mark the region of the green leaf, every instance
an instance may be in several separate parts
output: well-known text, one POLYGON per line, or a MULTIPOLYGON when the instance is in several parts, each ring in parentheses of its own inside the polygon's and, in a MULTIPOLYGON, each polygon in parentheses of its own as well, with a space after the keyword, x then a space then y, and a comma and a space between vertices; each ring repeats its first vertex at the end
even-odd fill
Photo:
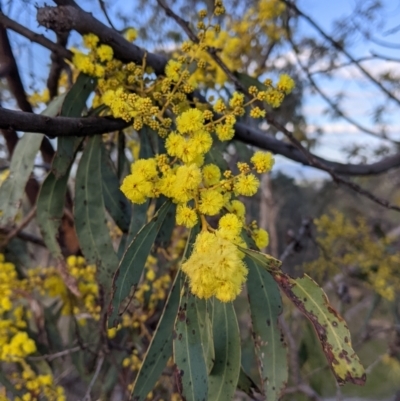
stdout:
POLYGON ((155 331, 144 358, 140 369, 136 377, 131 395, 131 399, 135 401, 144 401, 149 393, 154 387, 162 372, 166 365, 168 360, 172 354, 172 348, 174 324, 178 309, 180 300, 180 281, 181 272, 179 271, 176 276, 155 331))
POLYGON ((174 360, 178 368, 179 388, 182 389, 183 398, 187 401, 196 401, 207 400, 208 388, 207 366, 204 357, 204 353, 201 336, 201 327, 198 318, 195 303, 195 296, 190 293, 187 283, 183 293, 176 322, 176 336, 173 342, 174 356, 174 360))
MULTIPOLYGON (((40 148, 44 135, 35 133, 25 133, 18 142, 12 157, 10 167, 10 171, 9 175, 0 188, 0 225, 4 226, 12 223, 16 215, 21 204, 27 182, 32 172, 36 156, 40 148)), ((56 116, 62 103, 64 96, 59 96, 53 100, 45 110, 41 114, 47 116, 56 116)))
POLYGON ((229 401, 233 399, 238 381, 240 370, 241 353, 239 329, 235 311, 232 303, 223 303, 215 299, 213 303, 213 312, 212 316, 214 345, 215 351, 215 360, 213 368, 209 377, 209 382, 208 401, 229 401))
POLYGON ((244 370, 243 367, 241 367, 238 381, 237 388, 242 391, 248 395, 252 398, 256 396, 258 397, 261 392, 257 385, 251 378, 244 370))
POLYGON ((211 307, 211 302, 195 297, 195 305, 197 316, 201 331, 200 330, 201 342, 203 348, 203 352, 205 363, 206 361, 207 372, 210 373, 214 365, 215 355, 214 345, 213 340, 213 328, 210 316, 209 315, 211 307))
POLYGON ((113 275, 118 264, 118 260, 113 248, 107 224, 101 186, 101 149, 102 140, 100 135, 89 138, 79 164, 76 176, 75 197, 74 214, 76 231, 82 251, 88 263, 97 265, 97 273, 98 281, 103 291, 105 301, 104 305, 108 305, 108 299, 113 275))
POLYGON ((286 345, 283 340, 283 335, 279 326, 279 317, 282 312, 282 303, 279 288, 269 273, 248 257, 246 257, 246 262, 248 269, 247 291, 249 300, 256 354, 258 358, 261 378, 266 399, 272 401, 279 400, 283 390, 286 386, 288 378, 288 354, 286 345))
MULTIPOLYGON (((97 84, 97 79, 89 76, 83 73, 80 73, 75 83, 67 93, 61 109, 61 115, 69 117, 80 117, 86 105, 87 100, 89 96, 94 90, 97 84)), ((52 170, 57 177, 60 177, 66 174, 74 158, 77 149, 84 139, 72 136, 71 136, 69 137, 59 137, 57 141, 57 153, 52 164, 52 170)))
POLYGON ((319 339, 326 357, 334 373, 339 384, 343 384, 349 382, 360 385, 364 384, 366 379, 366 375, 358 357, 352 347, 350 333, 344 320, 334 308, 330 305, 327 297, 322 289, 313 279, 306 275, 300 278, 295 279, 282 272, 271 272, 274 278, 282 290, 300 311, 307 317, 314 327, 319 339))
POLYGON ((257 265, 262 267, 268 271, 272 272, 273 271, 280 271, 281 261, 271 256, 258 251, 256 251, 251 249, 243 248, 239 246, 239 248, 242 252, 246 254, 248 258, 249 258, 257 264, 257 265))
POLYGON ((143 204, 138 205, 136 204, 130 209, 134 211, 132 211, 132 215, 128 234, 123 235, 120 242, 118 252, 118 258, 121 259, 123 254, 126 249, 128 243, 129 245, 136 235, 140 230, 146 223, 147 219, 147 215, 149 204, 149 199, 143 204))
POLYGON ((36 218, 44 241, 52 256, 58 259, 63 259, 63 257, 60 246, 57 240, 58 230, 63 213, 66 193, 67 189, 68 174, 57 179, 53 172, 50 171, 43 183, 38 196, 36 218))
POLYGON ((101 165, 102 183, 102 187, 105 205, 113 220, 123 233, 128 233, 131 219, 131 207, 127 199, 120 190, 119 182, 117 177, 113 170, 113 166, 105 148, 102 145, 102 161, 101 165))
MULTIPOLYGON (((177 204, 173 203, 165 219, 164 223, 159 232, 156 238, 155 243, 156 247, 161 248, 166 248, 169 246, 171 239, 173 230, 176 225, 176 212, 177 204)), ((161 205, 165 203, 169 199, 161 195, 157 200, 156 205, 156 210, 158 210, 161 205), (162 204, 158 201, 163 201, 162 204)))
POLYGON ((80 73, 76 80, 74 84, 68 92, 62 105, 61 112, 62 116, 76 117, 80 117, 86 105, 87 100, 89 96, 94 90, 97 84, 97 79, 83 73, 80 73))
POLYGON ((150 252, 156 237, 162 225, 172 202, 166 202, 154 216, 149 223, 142 228, 130 244, 125 252, 112 280, 112 298, 110 308, 109 326, 116 325, 119 319, 119 308, 124 299, 130 294, 132 287, 136 288, 140 279, 148 256, 150 252))

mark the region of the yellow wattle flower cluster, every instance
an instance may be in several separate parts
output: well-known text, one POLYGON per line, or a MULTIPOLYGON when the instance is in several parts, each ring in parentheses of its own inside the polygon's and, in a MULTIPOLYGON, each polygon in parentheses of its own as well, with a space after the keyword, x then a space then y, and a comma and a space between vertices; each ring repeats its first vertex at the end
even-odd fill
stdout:
POLYGON ((246 246, 240 237, 240 233, 243 225, 242 221, 234 214, 228 213, 219 220, 219 229, 214 232, 209 232, 204 230, 197 236, 191 256, 182 266, 182 271, 186 273, 189 278, 189 284, 192 293, 200 298, 208 299, 213 296, 223 302, 229 302, 234 300, 240 292, 247 276, 247 269, 242 259, 243 255, 237 247, 237 245, 246 246))
POLYGON ((106 70, 104 64, 105 63, 112 60, 113 56, 113 50, 110 46, 102 44, 98 46, 99 39, 96 35, 92 34, 88 34, 83 36, 84 45, 87 49, 91 50, 88 55, 81 52, 76 49, 71 49, 74 53, 73 58, 73 64, 81 71, 87 74, 95 77, 100 78, 104 77, 106 70))
POLYGON ((26 278, 20 278, 14 264, 5 261, 4 255, 0 253, 0 364, 5 363, 9 364, 11 363, 18 369, 14 371, 7 369, 7 377, 17 390, 21 390, 24 396, 15 398, 16 401, 36 401, 44 397, 50 401, 64 401, 66 400, 63 388, 55 384, 52 375, 48 374, 42 374, 35 372, 27 362, 28 358, 37 351, 36 343, 29 335, 27 320, 28 320, 29 314, 23 306, 26 301, 26 293, 32 294, 38 283, 44 284, 41 279, 31 274, 26 278))

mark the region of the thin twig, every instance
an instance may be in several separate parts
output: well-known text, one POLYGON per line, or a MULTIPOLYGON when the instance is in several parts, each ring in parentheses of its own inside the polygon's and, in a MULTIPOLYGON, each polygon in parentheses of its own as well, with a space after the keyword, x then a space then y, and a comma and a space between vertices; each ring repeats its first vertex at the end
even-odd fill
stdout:
POLYGON ((27 357, 27 360, 32 361, 37 361, 44 360, 51 361, 60 357, 74 353, 79 351, 82 350, 80 346, 77 346, 72 348, 68 349, 52 354, 47 354, 39 356, 33 356, 27 357))
POLYGON ((13 238, 18 235, 18 233, 24 229, 32 220, 35 217, 36 213, 36 204, 23 219, 21 223, 16 227, 8 233, 8 234, 0 246, 4 246, 9 243, 9 241, 13 238))
POLYGON ((105 358, 103 353, 101 353, 98 358, 96 366, 96 369, 92 378, 90 382, 87 390, 83 399, 83 401, 91 401, 91 394, 90 394, 95 383, 101 370, 105 358))
POLYGON ((55 53, 64 58, 68 59, 72 59, 72 52, 46 38, 44 35, 38 34, 32 31, 24 26, 13 20, 9 18, 4 14, 0 11, 0 22, 5 28, 10 29, 16 32, 25 37, 31 41, 39 44, 55 53))

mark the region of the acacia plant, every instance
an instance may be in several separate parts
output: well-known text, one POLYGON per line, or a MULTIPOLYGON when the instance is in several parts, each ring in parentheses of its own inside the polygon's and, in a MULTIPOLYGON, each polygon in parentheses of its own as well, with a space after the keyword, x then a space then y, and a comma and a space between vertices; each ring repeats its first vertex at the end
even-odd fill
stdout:
MULTIPOLYGON (((10 96, 0 109, 0 124, 11 161, 0 177, 0 225, 3 233, 0 260, 0 400, 22 400, 111 399, 232 400, 239 390, 252 398, 279 400, 291 379, 288 374, 288 348, 282 330, 282 294, 308 319, 315 330, 315 336, 338 383, 363 384, 367 376, 352 346, 350 333, 342 316, 331 306, 323 290, 307 274, 295 279, 282 270, 280 261, 260 251, 268 245, 268 234, 252 217, 247 207, 260 188, 260 176, 273 169, 275 152, 328 172, 337 182, 365 195, 377 204, 397 209, 342 175, 363 174, 381 166, 343 165, 318 158, 303 146, 304 122, 296 113, 301 83, 287 71, 269 71, 264 63, 273 47, 292 39, 286 20, 299 10, 290 2, 275 0, 254 1, 240 16, 227 12, 222 0, 196 6, 188 23, 162 0, 158 0, 158 8, 184 31, 188 39, 179 41, 167 55, 137 46, 141 32, 130 27, 119 31, 84 11, 72 0, 55 0, 56 5, 37 8, 37 22, 58 35, 55 42, 0 14, 1 57, 8 60, 6 76, 10 96), (26 96, 6 31, 7 27, 51 50, 52 63, 46 90, 26 96), (238 324, 237 307, 240 301, 249 312, 257 377, 251 377, 241 364, 241 336, 246 328, 238 324), (43 249, 42 266, 34 266, 11 246, 18 236, 26 250, 27 243, 43 249), (265 134, 261 127, 266 123, 287 137, 285 141, 265 134), (67 47, 68 34, 74 30, 82 36, 76 47, 67 47), (29 224, 37 225, 41 238, 21 231, 29 224), (289 131, 281 118, 290 118, 295 131, 289 131), (12 95, 22 111, 12 110, 12 95), (72 373, 73 385, 66 379, 72 373), (21 257, 8 260, 15 253, 21 257)), ((390 159, 384 162, 388 170, 399 161, 390 159)))

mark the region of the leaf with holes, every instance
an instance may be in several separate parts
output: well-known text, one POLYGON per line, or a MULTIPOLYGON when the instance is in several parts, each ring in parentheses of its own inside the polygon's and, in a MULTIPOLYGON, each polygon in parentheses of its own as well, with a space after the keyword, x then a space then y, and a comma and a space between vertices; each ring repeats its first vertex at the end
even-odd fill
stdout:
POLYGON ((119 309, 121 304, 130 293, 132 288, 136 288, 140 279, 148 256, 150 252, 156 237, 168 214, 171 202, 167 201, 154 216, 151 221, 140 230, 128 247, 123 256, 116 271, 112 281, 112 298, 110 308, 109 326, 113 326, 117 324, 119 320, 119 309))
POLYGON ((235 311, 232 303, 223 303, 214 298, 213 302, 212 313, 213 335, 215 354, 215 358, 214 365, 210 374, 209 378, 208 401, 229 401, 233 399, 238 381, 240 372, 241 356, 241 344, 239 329, 235 311))
POLYGON ((102 145, 102 161, 101 165, 102 181, 102 187, 105 205, 107 210, 114 221, 123 233, 128 233, 131 219, 131 207, 128 200, 121 192, 117 176, 113 170, 112 163, 106 149, 102 145))
POLYGON ((366 379, 366 375, 358 357, 352 347, 350 333, 344 320, 334 308, 330 305, 327 297, 321 287, 312 279, 306 275, 300 278, 295 279, 282 272, 271 272, 274 278, 282 290, 294 304, 311 322, 318 336, 326 357, 334 373, 339 384, 343 384, 349 382, 360 385, 364 384, 366 379))
POLYGON ((255 349, 259 364, 259 370, 264 391, 267 400, 275 401, 280 399, 282 392, 286 386, 288 378, 288 353, 278 321, 279 317, 282 312, 282 303, 279 289, 276 283, 269 273, 250 258, 246 256, 246 263, 248 267, 248 271, 247 290, 250 308, 253 331, 253 337, 255 345, 255 349))
POLYGON ((101 186, 101 149, 102 141, 101 136, 94 136, 89 139, 86 146, 79 164, 76 176, 74 212, 76 231, 82 251, 86 259, 89 264, 96 264, 98 281, 103 290, 106 305, 110 292, 112 278, 118 265, 118 260, 113 248, 107 224, 101 186))

